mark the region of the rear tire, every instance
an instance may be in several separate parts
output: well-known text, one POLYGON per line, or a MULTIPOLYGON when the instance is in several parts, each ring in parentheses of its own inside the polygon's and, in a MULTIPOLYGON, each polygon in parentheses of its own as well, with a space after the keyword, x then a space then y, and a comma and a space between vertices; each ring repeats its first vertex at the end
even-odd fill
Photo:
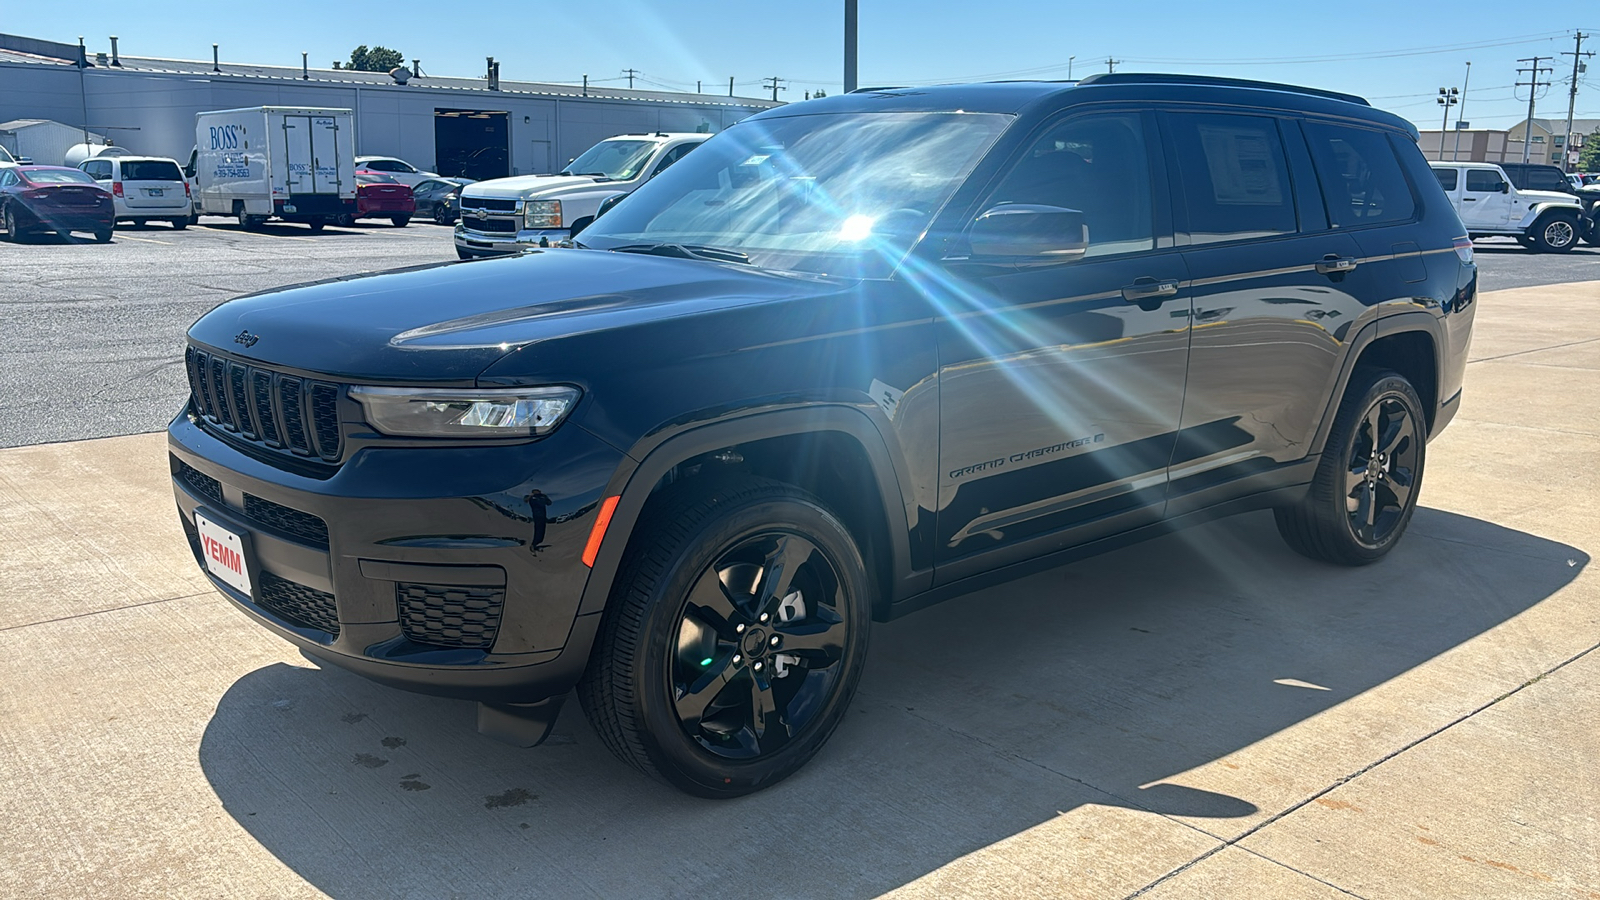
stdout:
POLYGON ((340 227, 349 228, 354 226, 355 221, 354 217, 348 214, 340 214, 334 220, 336 225, 340 227))
POLYGON ((14 212, 9 206, 5 208, 3 216, 3 222, 5 230, 5 240, 8 242, 20 242, 21 236, 14 212))
POLYGON ((1570 251, 1577 243, 1579 239, 1580 220, 1576 213, 1554 212, 1546 215, 1535 223, 1532 238, 1536 249, 1543 253, 1562 253, 1570 251))
POLYGON ((104 228, 93 233, 97 243, 108 243, 112 240, 113 232, 113 228, 104 228))
POLYGON ((392 216, 390 220, 393 226, 399 228, 407 227, 412 217, 411 215, 392 216))
POLYGON ((436 204, 432 214, 433 221, 437 224, 442 225, 449 225, 453 224, 453 218, 446 206, 436 204))
POLYGON ((190 223, 188 218, 171 219, 171 225, 176 230, 186 230, 190 223))
POLYGON ((326 221, 322 219, 316 219, 305 222, 311 232, 319 232, 323 230, 326 224, 326 221))
POLYGON ((630 540, 577 696, 602 742, 621 760, 690 794, 713 798, 734 797, 770 786, 798 770, 824 745, 845 714, 864 664, 870 616, 868 580, 863 559, 845 526, 814 497, 790 485, 748 477, 703 486, 691 482, 655 500, 630 540))
POLYGON ((1405 377, 1393 371, 1357 369, 1341 402, 1307 495, 1298 505, 1275 509, 1276 524, 1283 539, 1295 551, 1310 558, 1346 566, 1362 566, 1378 561, 1396 545, 1411 520, 1421 487, 1426 455, 1426 420, 1418 393, 1405 377))
POLYGON ((137 228, 144 228, 148 226, 148 219, 136 218, 132 220, 133 226, 137 228))

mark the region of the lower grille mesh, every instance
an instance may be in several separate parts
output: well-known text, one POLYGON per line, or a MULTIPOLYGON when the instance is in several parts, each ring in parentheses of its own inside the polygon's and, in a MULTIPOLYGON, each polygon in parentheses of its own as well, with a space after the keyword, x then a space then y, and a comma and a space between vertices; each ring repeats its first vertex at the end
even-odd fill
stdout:
POLYGON ((244 495, 244 513, 246 517, 324 548, 329 544, 328 528, 325 521, 319 517, 249 494, 244 495))
POLYGON ((340 631, 334 595, 268 573, 262 573, 259 578, 257 603, 294 624, 319 630, 336 637, 340 631))
POLYGON ((493 645, 501 619, 505 593, 502 587, 466 587, 402 582, 397 584, 399 615, 405 636, 413 642, 455 648, 489 650, 493 645))

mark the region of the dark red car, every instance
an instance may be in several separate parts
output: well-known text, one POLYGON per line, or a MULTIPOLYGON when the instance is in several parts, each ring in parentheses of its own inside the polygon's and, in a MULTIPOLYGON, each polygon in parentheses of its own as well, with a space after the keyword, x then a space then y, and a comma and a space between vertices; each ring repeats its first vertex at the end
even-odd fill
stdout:
POLYGON ((7 240, 15 241, 32 232, 47 232, 65 235, 74 231, 92 233, 99 243, 110 242, 113 233, 114 211, 112 195, 81 170, 62 167, 25 165, 0 167, 0 224, 7 240))
POLYGON ((341 216, 335 223, 348 228, 359 218, 388 218, 395 227, 406 227, 416 210, 415 198, 411 188, 382 173, 358 169, 356 173, 357 187, 356 213, 352 216, 341 216))

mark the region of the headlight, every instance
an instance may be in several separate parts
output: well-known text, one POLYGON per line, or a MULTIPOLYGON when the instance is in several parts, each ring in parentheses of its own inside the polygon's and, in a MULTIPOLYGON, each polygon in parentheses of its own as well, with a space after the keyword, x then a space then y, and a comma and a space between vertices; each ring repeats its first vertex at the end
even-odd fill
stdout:
POLYGON ((546 201, 527 201, 524 205, 525 227, 531 229, 558 228, 563 226, 561 200, 548 200, 546 201))
POLYGON ((482 390, 399 388, 352 386, 349 393, 365 407, 367 421, 381 433, 398 436, 435 437, 498 437, 543 436, 554 430, 577 402, 581 392, 575 387, 561 386, 482 390))

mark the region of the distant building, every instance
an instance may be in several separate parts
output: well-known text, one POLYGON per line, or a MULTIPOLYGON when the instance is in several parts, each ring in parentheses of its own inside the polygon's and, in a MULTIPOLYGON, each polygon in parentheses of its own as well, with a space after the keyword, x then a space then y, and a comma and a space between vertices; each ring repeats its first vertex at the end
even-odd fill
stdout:
MULTIPOLYGON (((194 144, 196 112, 269 105, 345 108, 355 111, 358 154, 396 156, 441 174, 485 178, 556 171, 600 139, 627 132, 718 132, 754 113, 780 104, 757 98, 510 81, 493 78, 414 76, 401 81, 388 73, 163 59, 79 51, 79 46, 0 33, 0 120, 47 120, 77 131, 79 143, 85 128, 137 153, 187 159, 194 144)), ((61 164, 58 155, 33 157, 41 164, 61 164)), ((10 149, 10 136, 0 135, 10 149)))
POLYGON ((1467 129, 1459 131, 1420 131, 1419 144, 1428 160, 1438 160, 1443 139, 1443 160, 1493 162, 1522 162, 1525 129, 1531 132, 1529 147, 1529 163, 1562 165, 1563 150, 1567 152, 1569 169, 1576 165, 1578 154, 1587 140, 1600 140, 1600 118, 1573 119, 1573 139, 1570 147, 1566 146, 1565 119, 1533 118, 1531 129, 1526 129, 1528 122, 1524 120, 1505 130, 1467 129))
POLYGON ((86 143, 103 145, 109 143, 104 135, 86 131, 82 128, 47 119, 17 119, 0 123, 0 144, 16 158, 28 157, 38 164, 60 165, 68 149, 77 144, 86 143))

